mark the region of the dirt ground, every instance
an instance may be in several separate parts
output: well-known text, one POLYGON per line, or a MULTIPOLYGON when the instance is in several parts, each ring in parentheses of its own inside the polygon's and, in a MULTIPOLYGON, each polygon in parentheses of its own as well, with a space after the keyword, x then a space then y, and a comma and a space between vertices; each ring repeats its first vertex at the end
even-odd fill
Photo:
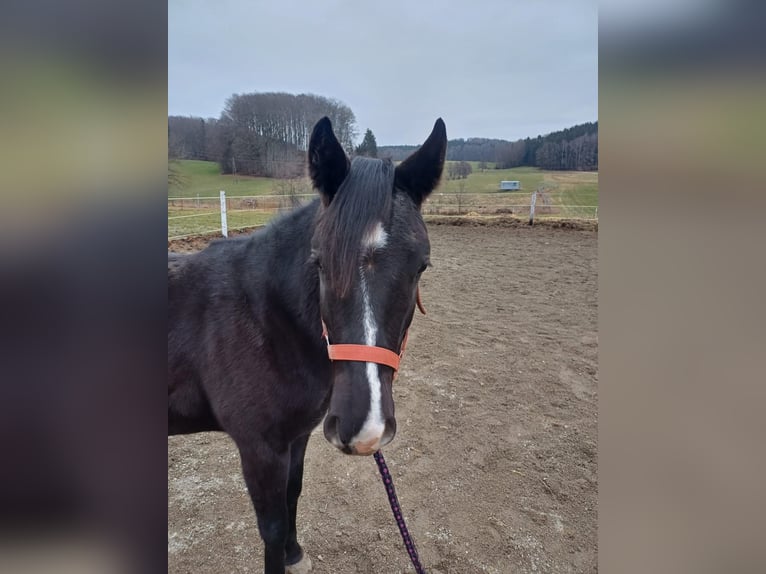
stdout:
MULTIPOLYGON (((398 431, 394 442, 384 449, 405 516, 428 574, 567 572, 597 572, 597 231, 565 228, 429 225, 433 267, 422 277, 421 290, 428 316, 416 315, 395 391, 398 431)), ((168 556, 170 573, 261 572, 262 546, 233 443, 222 433, 211 433, 168 439, 168 556)), ((315 574, 412 572, 372 457, 346 457, 325 441, 319 427, 309 444, 298 522, 299 540, 313 561, 315 574)))

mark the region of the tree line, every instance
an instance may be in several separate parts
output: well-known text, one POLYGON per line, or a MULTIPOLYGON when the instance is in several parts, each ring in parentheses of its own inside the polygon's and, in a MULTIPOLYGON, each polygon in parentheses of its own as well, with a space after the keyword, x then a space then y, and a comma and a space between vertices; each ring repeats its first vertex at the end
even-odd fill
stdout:
POLYGON ((209 118, 174 116, 168 116, 168 154, 170 159, 195 159, 217 161, 222 172, 283 178, 300 177, 305 173, 305 156, 311 131, 317 120, 326 115, 332 122, 336 136, 350 154, 353 150, 357 134, 356 119, 352 110, 340 101, 312 94, 269 93, 234 94, 226 100, 223 110, 219 118, 209 118))
MULTIPOLYGON (((306 173, 305 156, 311 131, 317 120, 326 115, 331 119, 335 133, 347 153, 403 160, 418 148, 414 145, 378 146, 371 130, 367 129, 359 146, 353 146, 358 133, 355 115, 347 105, 337 100, 312 94, 267 93, 234 94, 227 100, 219 118, 168 116, 168 154, 170 159, 193 159, 217 161, 222 173, 285 178, 301 177, 306 173)), ((551 170, 598 170, 598 122, 589 122, 544 135, 512 141, 483 138, 453 139, 448 142, 447 161, 457 162, 449 178, 466 177, 466 162, 492 163, 499 169, 528 166, 551 170)))
MULTIPOLYGON (((576 170, 587 171, 598 170, 598 122, 589 122, 545 135, 511 141, 499 139, 475 138, 449 140, 446 159, 450 161, 459 161, 492 162, 497 169, 527 166, 550 170, 576 170)), ((388 157, 396 161, 403 160, 418 147, 406 145, 404 146, 379 146, 378 151, 379 157, 388 157)))

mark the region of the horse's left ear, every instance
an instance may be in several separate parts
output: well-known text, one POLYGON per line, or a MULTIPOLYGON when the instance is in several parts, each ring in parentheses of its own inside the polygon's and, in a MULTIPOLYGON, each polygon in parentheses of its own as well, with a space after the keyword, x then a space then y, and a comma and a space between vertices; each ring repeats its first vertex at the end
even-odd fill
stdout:
POLYGON ((435 123, 432 133, 419 149, 395 168, 395 182, 397 187, 407 192, 415 203, 419 207, 438 184, 442 174, 446 152, 447 143, 446 126, 440 117, 435 123))
POLYGON ((329 204, 349 172, 349 159, 335 135, 329 118, 325 116, 317 122, 312 132, 309 143, 308 156, 309 173, 314 186, 319 192, 322 200, 325 205, 329 204))

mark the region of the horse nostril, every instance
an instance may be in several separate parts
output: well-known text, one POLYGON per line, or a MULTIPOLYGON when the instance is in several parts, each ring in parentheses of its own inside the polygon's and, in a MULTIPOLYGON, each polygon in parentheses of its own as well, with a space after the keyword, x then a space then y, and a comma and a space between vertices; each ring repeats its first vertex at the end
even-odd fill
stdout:
POLYGON ((392 441, 395 436, 396 432, 396 422, 395 418, 391 417, 386 419, 384 432, 380 440, 380 448, 388 444, 392 441))
POLYGON ((323 427, 323 431, 326 439, 336 447, 342 450, 345 446, 341 440, 339 434, 339 417, 332 415, 328 415, 325 419, 323 427))

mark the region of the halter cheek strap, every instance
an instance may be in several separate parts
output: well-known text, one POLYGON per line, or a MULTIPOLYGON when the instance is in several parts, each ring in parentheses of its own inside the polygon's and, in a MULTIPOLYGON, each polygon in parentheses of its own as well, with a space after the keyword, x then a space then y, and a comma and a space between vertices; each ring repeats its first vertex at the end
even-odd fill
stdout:
MULTIPOLYGON (((323 337, 327 342, 328 356, 331 361, 347 361, 370 362, 379 364, 391 367, 395 372, 398 371, 400 361, 404 353, 408 337, 408 331, 405 333, 399 354, 391 350, 381 347, 368 345, 352 344, 330 344, 326 325, 322 319, 323 337)), ((426 312, 421 300, 419 288, 418 287, 416 300, 417 306, 421 313, 425 315, 426 312)))

